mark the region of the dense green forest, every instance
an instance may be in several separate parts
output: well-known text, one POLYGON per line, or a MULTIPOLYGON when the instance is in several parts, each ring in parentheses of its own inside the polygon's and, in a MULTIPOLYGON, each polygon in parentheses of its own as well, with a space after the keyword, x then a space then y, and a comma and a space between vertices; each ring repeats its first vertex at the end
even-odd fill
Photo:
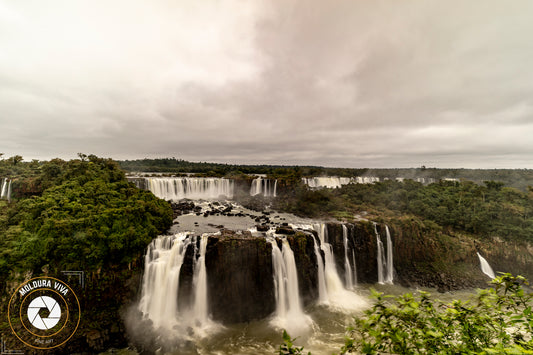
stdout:
POLYGON ((45 269, 50 271, 80 269, 92 271, 105 267, 121 267, 143 253, 147 245, 152 239, 170 226, 172 218, 170 204, 157 198, 147 191, 138 190, 125 179, 124 173, 113 160, 80 154, 80 159, 65 161, 56 158, 48 162, 23 162, 21 158, 0 160, 0 177, 13 177, 13 201, 0 200, 0 281, 10 272, 33 270, 37 275, 45 269))
POLYGON ((444 179, 455 179, 471 181, 480 184, 491 180, 503 182, 506 186, 513 187, 526 191, 527 186, 533 186, 533 170, 527 169, 444 169, 420 167, 416 168, 383 169, 363 168, 337 168, 314 166, 252 165, 243 165, 197 162, 191 162, 174 158, 161 158, 157 159, 127 160, 118 162, 123 169, 128 172, 188 173, 195 173, 213 176, 232 176, 242 174, 266 174, 273 177, 297 176, 302 177, 325 176, 353 177, 358 176, 371 176, 378 177, 382 180, 400 178, 413 179, 420 178, 433 179, 437 181, 444 179))
POLYGON ((353 219, 354 214, 370 212, 376 216, 390 216, 413 215, 430 224, 439 228, 446 228, 480 235, 533 241, 533 191, 530 187, 527 193, 504 185, 502 182, 487 181, 482 186, 469 181, 461 182, 442 181, 427 186, 408 179, 402 182, 390 180, 372 184, 349 184, 336 189, 309 190, 301 184, 281 199, 274 201, 273 208, 309 217, 335 217, 339 219, 353 219))

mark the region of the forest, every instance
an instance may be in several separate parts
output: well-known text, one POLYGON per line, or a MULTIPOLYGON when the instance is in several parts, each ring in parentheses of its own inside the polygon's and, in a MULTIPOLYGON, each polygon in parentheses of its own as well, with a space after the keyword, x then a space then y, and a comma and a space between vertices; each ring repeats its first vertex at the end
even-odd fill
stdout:
POLYGON ((0 200, 0 282, 11 272, 32 270, 38 275, 44 268, 53 273, 59 270, 80 269, 92 271, 105 267, 122 267, 143 253, 147 245, 154 237, 168 229, 172 220, 172 211, 168 203, 155 197, 150 192, 137 189, 126 180, 124 173, 113 160, 80 154, 80 159, 65 161, 56 159, 46 162, 23 162, 19 159, 8 158, 0 161, 0 177, 13 178, 13 198, 11 202, 0 200))

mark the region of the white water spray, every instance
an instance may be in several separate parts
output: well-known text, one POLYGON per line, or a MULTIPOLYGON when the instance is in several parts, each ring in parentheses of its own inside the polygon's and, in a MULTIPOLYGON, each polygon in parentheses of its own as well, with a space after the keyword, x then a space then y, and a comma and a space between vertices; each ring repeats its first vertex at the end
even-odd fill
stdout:
POLYGON ((493 279, 496 277, 494 272, 489 264, 486 259, 479 254, 479 252, 477 252, 477 255, 479 259, 482 272, 486 275, 492 279, 493 279))
POLYGON ((282 250, 280 250, 274 238, 268 236, 267 240, 272 246, 273 275, 276 295, 276 311, 271 323, 276 327, 288 330, 292 335, 292 333, 300 335, 308 329, 312 323, 311 318, 303 312, 301 305, 298 284, 298 279, 296 265, 293 252, 287 240, 282 238, 282 250))

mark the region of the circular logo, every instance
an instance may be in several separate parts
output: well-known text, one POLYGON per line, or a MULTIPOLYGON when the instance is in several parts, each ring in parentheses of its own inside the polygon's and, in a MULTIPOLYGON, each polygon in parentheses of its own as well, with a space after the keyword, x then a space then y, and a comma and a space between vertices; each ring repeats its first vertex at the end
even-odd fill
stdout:
POLYGON ((50 349, 58 347, 66 343, 74 334, 80 322, 81 311, 79 301, 73 289, 63 281, 50 277, 39 277, 27 281, 19 286, 12 295, 8 307, 8 319, 11 329, 18 339, 28 346, 37 349, 50 349))
POLYGON ((47 296, 38 296, 30 302, 27 312, 28 318, 31 324, 35 327, 41 330, 48 330, 53 328, 60 321, 61 315, 61 308, 58 303, 54 298, 47 296), (49 313, 48 317, 42 318, 39 312, 43 309, 47 309, 49 313))

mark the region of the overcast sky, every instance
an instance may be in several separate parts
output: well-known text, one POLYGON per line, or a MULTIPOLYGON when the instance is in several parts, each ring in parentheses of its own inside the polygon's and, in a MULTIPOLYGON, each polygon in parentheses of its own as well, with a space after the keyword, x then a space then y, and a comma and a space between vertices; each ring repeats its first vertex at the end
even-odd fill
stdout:
POLYGON ((73 158, 79 152, 120 159, 155 157, 175 157, 188 160, 238 163, 303 164, 348 167, 410 167, 533 168, 533 1, 480 1, 274 0, 257 1, 191 0, 120 0, 34 0, 0 0, 0 151, 8 157, 19 153, 26 159, 73 158))

